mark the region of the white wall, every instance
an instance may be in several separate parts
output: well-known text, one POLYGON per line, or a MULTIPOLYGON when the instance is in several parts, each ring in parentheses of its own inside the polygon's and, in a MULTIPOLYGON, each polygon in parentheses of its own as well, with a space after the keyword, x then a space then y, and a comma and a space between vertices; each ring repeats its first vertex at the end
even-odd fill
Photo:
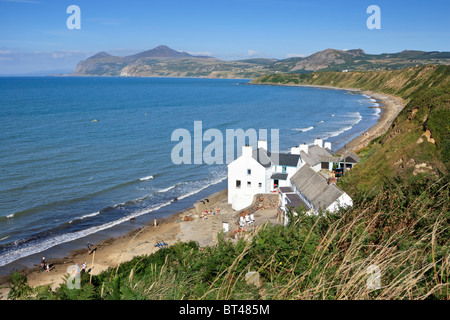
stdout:
POLYGON ((339 208, 344 208, 353 206, 353 202, 351 198, 345 193, 339 197, 336 201, 329 206, 326 210, 330 212, 335 212, 339 210, 339 208))
POLYGON ((247 156, 243 155, 228 165, 228 203, 231 203, 234 210, 240 210, 246 207, 252 203, 254 194, 269 192, 267 190, 267 184, 266 169, 250 156, 247 156), (240 188, 236 188, 236 180, 240 180, 241 184, 240 188), (249 168, 251 170, 251 174, 246 173, 249 168), (261 183, 261 187, 259 187, 259 183, 261 183), (250 181, 250 187, 248 184, 250 181))

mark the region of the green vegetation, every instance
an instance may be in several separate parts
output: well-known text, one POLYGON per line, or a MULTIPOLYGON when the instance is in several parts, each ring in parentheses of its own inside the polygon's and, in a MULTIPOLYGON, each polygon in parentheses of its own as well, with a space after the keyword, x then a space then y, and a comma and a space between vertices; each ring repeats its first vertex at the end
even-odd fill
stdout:
POLYGON ((92 282, 87 274, 82 274, 81 289, 69 290, 64 283, 54 291, 47 287, 29 288, 25 277, 17 273, 11 275, 9 299, 84 299, 89 300, 134 299, 268 299, 449 299, 450 248, 449 169, 449 66, 424 66, 389 72, 325 72, 310 74, 277 74, 256 79, 251 83, 332 85, 338 87, 350 87, 398 95, 408 102, 386 133, 358 152, 362 162, 341 179, 340 184, 353 198, 354 206, 334 214, 308 215, 301 211, 291 213, 288 227, 266 225, 235 243, 221 235, 216 246, 200 248, 196 242, 179 243, 148 256, 141 256, 92 277, 92 282), (380 287, 370 288, 367 284, 374 266, 380 270, 380 287), (260 276, 260 286, 246 284, 245 273, 256 270, 260 276))
POLYGON ((82 299, 86 300, 135 299, 262 299, 266 300, 297 299, 446 299, 450 298, 448 277, 450 269, 449 250, 450 231, 448 223, 450 218, 448 179, 441 179, 437 181, 420 180, 408 186, 394 181, 386 182, 378 194, 371 196, 361 193, 355 200, 354 207, 335 214, 309 216, 300 211, 296 215, 292 214, 288 227, 266 225, 235 243, 220 236, 217 247, 200 248, 196 242, 179 243, 148 256, 141 256, 94 276, 90 284, 88 274, 82 274, 81 289, 70 289, 64 284, 52 292, 49 287, 29 288, 23 278, 14 273, 13 280, 14 290, 10 291, 10 299, 62 299, 67 300, 82 299), (367 286, 369 266, 377 266, 380 271, 380 288, 372 289, 367 286), (260 286, 247 284, 244 278, 248 271, 258 271, 260 276, 260 286))

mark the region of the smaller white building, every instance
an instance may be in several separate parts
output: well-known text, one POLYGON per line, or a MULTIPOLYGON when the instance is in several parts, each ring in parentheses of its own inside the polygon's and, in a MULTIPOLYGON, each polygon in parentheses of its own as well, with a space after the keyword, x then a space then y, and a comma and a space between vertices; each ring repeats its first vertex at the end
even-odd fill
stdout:
POLYGON ((335 212, 342 208, 348 207, 353 205, 352 199, 341 189, 333 183, 329 183, 328 179, 327 179, 320 174, 316 172, 307 164, 299 170, 296 173, 291 179, 291 185, 292 191, 296 193, 300 199, 303 206, 306 206, 308 211, 313 213, 317 213, 321 211, 335 212))

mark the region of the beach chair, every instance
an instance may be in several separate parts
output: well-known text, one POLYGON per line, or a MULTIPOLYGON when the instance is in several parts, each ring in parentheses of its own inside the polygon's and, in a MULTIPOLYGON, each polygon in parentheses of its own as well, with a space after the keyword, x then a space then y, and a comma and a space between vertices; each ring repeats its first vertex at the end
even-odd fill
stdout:
POLYGON ((244 219, 242 216, 240 217, 239 218, 239 223, 240 227, 244 227, 245 224, 244 219))
POLYGON ((154 246, 161 248, 159 249, 163 249, 167 248, 168 244, 163 241, 157 241, 157 244, 154 246))

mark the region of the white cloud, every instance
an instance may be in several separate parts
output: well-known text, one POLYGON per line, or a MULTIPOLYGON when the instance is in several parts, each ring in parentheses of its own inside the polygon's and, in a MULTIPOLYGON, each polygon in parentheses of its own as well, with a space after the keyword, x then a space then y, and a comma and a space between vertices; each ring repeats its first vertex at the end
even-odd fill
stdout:
POLYGON ((251 57, 257 56, 261 54, 259 52, 254 50, 248 49, 247 55, 251 57))
POLYGON ((200 51, 198 52, 186 51, 188 54, 196 56, 213 56, 213 53, 212 52, 200 51))
POLYGON ((305 54, 295 53, 288 53, 287 55, 286 53, 286 58, 301 57, 306 57, 306 55, 305 54))
POLYGON ((9 54, 13 52, 9 50, 0 50, 0 54, 9 54))

